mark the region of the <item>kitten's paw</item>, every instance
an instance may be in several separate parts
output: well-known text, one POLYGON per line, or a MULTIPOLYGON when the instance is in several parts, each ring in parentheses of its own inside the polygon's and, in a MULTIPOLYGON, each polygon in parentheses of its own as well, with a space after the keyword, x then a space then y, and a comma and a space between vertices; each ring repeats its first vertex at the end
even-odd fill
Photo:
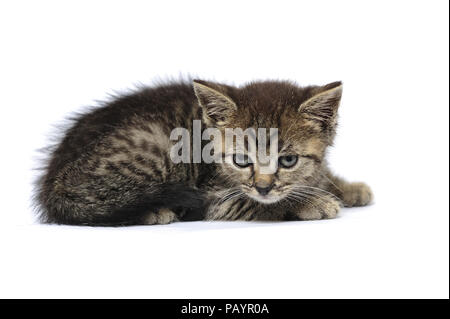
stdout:
POLYGON ((369 186, 364 183, 349 183, 343 191, 342 200, 345 207, 364 206, 372 202, 373 198, 373 194, 369 186))
POLYGON ((333 198, 329 198, 326 202, 322 201, 318 201, 313 204, 309 204, 302 207, 300 212, 296 214, 300 220, 310 220, 327 219, 331 219, 336 217, 341 207, 341 203, 333 198))
POLYGON ((146 217, 144 221, 145 224, 149 225, 164 224, 168 224, 173 222, 178 221, 177 215, 172 211, 168 209, 162 208, 164 209, 160 209, 157 213, 150 212, 146 217))

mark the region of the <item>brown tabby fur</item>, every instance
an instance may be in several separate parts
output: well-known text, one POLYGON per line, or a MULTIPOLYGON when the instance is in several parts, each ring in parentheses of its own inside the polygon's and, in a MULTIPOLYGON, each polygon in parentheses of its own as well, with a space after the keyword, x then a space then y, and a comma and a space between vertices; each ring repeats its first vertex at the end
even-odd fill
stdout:
MULTIPOLYGON (((290 82, 270 81, 251 83, 240 88, 204 81, 194 81, 193 85, 188 82, 169 83, 142 89, 137 92, 117 98, 103 106, 78 117, 52 153, 44 174, 37 186, 37 197, 41 220, 48 223, 87 225, 108 225, 163 224, 181 220, 309 220, 335 217, 341 206, 360 206, 368 204, 372 199, 370 188, 362 183, 348 183, 332 174, 328 169, 325 158, 326 150, 333 142, 342 87, 340 81, 323 86, 300 87, 290 82), (204 128, 278 128, 280 156, 298 154, 298 163, 293 169, 280 167, 275 174, 261 174, 256 165, 240 169, 228 163, 218 164, 174 164, 169 157, 170 147, 176 142, 168 140, 171 130, 182 126, 192 131, 193 119, 202 119, 204 128), (270 195, 279 198, 275 203, 265 203, 256 189, 258 185, 271 186, 270 195)), ((229 150, 222 149, 226 157, 229 150)))

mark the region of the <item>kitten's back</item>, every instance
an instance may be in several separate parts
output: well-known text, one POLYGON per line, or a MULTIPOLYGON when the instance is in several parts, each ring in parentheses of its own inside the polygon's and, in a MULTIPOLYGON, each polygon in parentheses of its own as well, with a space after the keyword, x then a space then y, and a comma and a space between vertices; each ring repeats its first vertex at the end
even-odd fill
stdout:
POLYGON ((49 161, 44 174, 38 183, 38 192, 37 197, 41 211, 41 219, 46 222, 78 224, 139 223, 141 211, 178 206, 182 200, 194 208, 201 207, 201 199, 189 181, 193 170, 180 165, 176 166, 169 160, 170 132, 174 127, 188 127, 194 118, 199 118, 199 109, 191 86, 187 83, 171 83, 152 88, 145 88, 133 93, 115 99, 74 119, 74 125, 67 130, 61 142, 50 155, 49 161), (135 218, 131 218, 131 211, 135 218))

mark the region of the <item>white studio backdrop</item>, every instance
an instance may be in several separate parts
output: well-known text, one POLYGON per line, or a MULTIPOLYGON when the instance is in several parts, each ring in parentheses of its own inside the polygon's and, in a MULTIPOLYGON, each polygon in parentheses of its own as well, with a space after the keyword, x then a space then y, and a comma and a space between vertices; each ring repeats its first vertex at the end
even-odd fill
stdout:
POLYGON ((218 297, 273 298, 390 298, 449 297, 449 246, 449 151, 449 30, 448 1, 26 1, 1 1, 0 8, 1 199, 0 228, 0 297, 93 297, 214 298, 218 297), (39 225, 34 220, 30 199, 38 156, 36 149, 46 146, 57 124, 73 112, 108 98, 109 93, 125 90, 138 83, 151 84, 154 79, 176 77, 182 75, 240 84, 256 79, 289 79, 305 85, 343 80, 344 90, 337 141, 329 154, 331 165, 337 173, 351 180, 364 180, 374 189, 375 204, 366 208, 344 209, 337 220, 285 223, 183 223, 161 226, 118 228, 91 228, 39 225))

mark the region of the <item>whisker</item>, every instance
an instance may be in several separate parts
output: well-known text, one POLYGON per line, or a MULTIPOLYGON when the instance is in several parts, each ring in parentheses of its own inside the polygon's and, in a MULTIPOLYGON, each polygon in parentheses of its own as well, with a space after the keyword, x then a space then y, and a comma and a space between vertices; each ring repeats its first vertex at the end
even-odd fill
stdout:
POLYGON ((294 189, 309 189, 319 191, 331 196, 336 199, 338 200, 342 200, 334 194, 323 189, 317 187, 302 185, 296 185, 294 189))
POLYGON ((302 192, 303 193, 294 193, 293 191, 293 194, 298 195, 300 195, 310 199, 313 200, 313 199, 316 200, 320 201, 320 204, 326 204, 327 202, 322 196, 318 194, 302 192))
POLYGON ((324 177, 337 189, 343 193, 345 192, 339 187, 327 176, 322 172, 320 172, 322 175, 324 177))
POLYGON ((288 198, 300 203, 304 203, 305 202, 315 207, 317 207, 312 201, 307 198, 303 196, 301 196, 297 194, 290 194, 287 196, 288 198))

